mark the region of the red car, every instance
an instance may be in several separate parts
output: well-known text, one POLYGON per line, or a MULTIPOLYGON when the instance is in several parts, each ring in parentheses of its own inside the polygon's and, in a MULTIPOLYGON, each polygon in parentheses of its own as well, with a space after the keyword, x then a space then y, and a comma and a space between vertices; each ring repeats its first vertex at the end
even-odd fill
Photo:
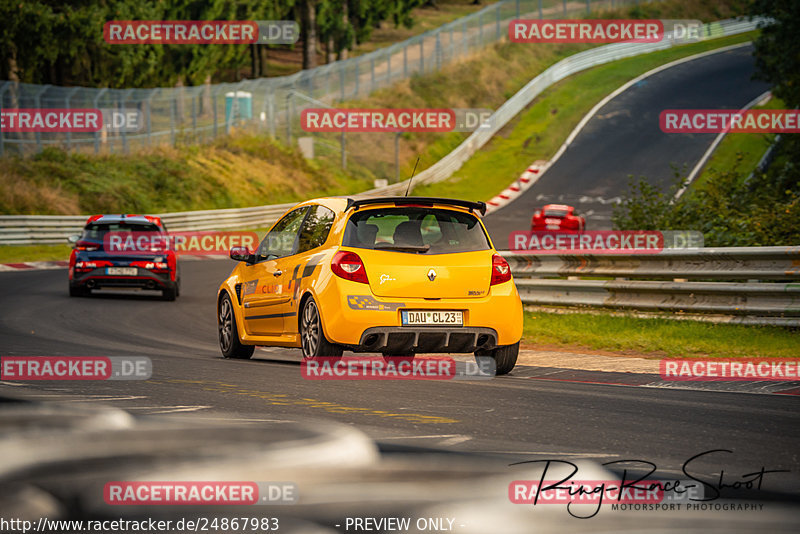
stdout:
POLYGON ((174 300, 179 295, 180 281, 176 254, 173 250, 160 246, 137 251, 133 253, 124 253, 107 250, 107 236, 112 235, 151 235, 164 239, 168 238, 167 230, 160 218, 146 215, 114 214, 116 215, 94 215, 88 219, 82 234, 69 237, 69 241, 74 244, 69 263, 69 296, 88 296, 93 289, 110 288, 136 288, 150 290, 161 290, 164 300, 174 300))
POLYGON ((544 206, 541 210, 537 210, 534 214, 531 221, 531 231, 581 231, 585 230, 585 218, 574 214, 574 207, 566 205, 554 204, 549 204, 544 206))

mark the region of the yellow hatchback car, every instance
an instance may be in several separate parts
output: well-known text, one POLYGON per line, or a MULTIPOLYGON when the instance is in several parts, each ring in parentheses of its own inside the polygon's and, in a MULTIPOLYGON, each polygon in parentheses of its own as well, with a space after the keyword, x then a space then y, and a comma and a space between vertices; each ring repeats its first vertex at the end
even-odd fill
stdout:
POLYGON ((498 375, 510 372, 516 363, 522 331, 522 305, 507 262, 496 252, 477 213, 485 214, 486 205, 480 202, 420 197, 386 197, 355 200, 346 198, 321 198, 300 203, 277 220, 255 252, 232 248, 230 257, 240 262, 219 288, 217 304, 220 348, 225 358, 250 358, 256 346, 301 347, 304 358, 341 357, 343 350, 381 353, 387 356, 406 356, 422 353, 471 353, 494 357, 498 375))

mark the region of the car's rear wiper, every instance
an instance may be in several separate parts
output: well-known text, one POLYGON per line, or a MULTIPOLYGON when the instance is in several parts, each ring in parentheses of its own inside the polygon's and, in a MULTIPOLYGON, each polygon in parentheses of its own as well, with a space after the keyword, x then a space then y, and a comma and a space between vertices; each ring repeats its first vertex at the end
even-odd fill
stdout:
POLYGON ((404 252, 418 252, 422 253, 427 252, 430 248, 430 244, 420 246, 408 245, 376 245, 374 249, 381 250, 388 250, 404 252))

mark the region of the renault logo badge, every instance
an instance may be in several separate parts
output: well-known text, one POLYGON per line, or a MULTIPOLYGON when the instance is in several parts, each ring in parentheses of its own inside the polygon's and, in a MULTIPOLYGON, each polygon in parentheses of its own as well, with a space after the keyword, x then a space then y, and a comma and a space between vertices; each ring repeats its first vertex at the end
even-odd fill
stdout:
POLYGON ((436 274, 435 270, 431 268, 428 272, 427 275, 428 279, 432 282, 436 278, 436 274))

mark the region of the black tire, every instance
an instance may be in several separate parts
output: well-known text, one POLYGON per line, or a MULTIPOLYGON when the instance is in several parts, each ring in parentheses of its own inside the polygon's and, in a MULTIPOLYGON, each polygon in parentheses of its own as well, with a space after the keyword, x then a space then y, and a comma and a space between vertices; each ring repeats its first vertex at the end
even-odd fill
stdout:
POLYGON ((256 347, 252 345, 242 345, 239 339, 236 320, 231 299, 227 293, 223 293, 218 310, 218 337, 222 354, 225 359, 249 359, 253 354, 256 347))
POLYGON ((478 356, 490 356, 495 359, 496 365, 496 375, 504 375, 509 373, 515 366, 518 357, 519 349, 519 342, 512 345, 502 346, 486 351, 481 351, 475 355, 478 356))
POLYGON ((175 301, 178 293, 178 290, 176 286, 172 286, 166 288, 162 290, 162 299, 168 301, 175 301))
POLYGON ((69 288, 69 297, 82 297, 90 295, 90 291, 82 287, 70 285, 69 288))
POLYGON ((304 359, 308 360, 323 357, 341 358, 343 351, 341 346, 329 342, 326 338, 323 331, 321 315, 318 307, 313 297, 309 297, 305 302, 302 309, 299 324, 299 332, 301 340, 302 351, 304 359))

